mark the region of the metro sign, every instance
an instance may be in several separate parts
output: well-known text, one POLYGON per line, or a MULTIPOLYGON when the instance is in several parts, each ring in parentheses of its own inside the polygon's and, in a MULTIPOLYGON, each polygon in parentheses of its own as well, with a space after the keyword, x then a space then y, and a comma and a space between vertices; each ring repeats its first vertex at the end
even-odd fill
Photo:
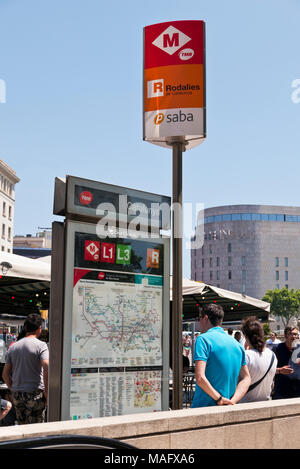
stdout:
POLYGON ((170 55, 172 55, 186 44, 191 40, 191 38, 173 26, 169 26, 166 30, 161 33, 152 43, 154 45, 170 55))
POLYGON ((99 261, 100 247, 100 242, 90 240, 86 240, 85 243, 85 250, 84 259, 87 260, 97 262, 99 261))
POLYGON ((185 141, 185 150, 192 148, 204 141, 206 134, 205 61, 205 23, 200 20, 185 20, 181 21, 172 21, 150 25, 144 27, 144 78, 143 96, 144 100, 143 111, 143 139, 151 143, 168 148, 176 141, 185 141))

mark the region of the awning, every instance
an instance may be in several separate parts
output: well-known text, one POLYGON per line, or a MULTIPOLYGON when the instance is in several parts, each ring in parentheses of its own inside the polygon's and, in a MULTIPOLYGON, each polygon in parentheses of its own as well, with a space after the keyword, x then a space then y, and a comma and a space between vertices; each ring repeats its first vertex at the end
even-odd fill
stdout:
POLYGON ((22 256, 17 255, 4 252, 0 252, 0 273, 1 279, 5 277, 15 277, 27 279, 32 279, 39 280, 50 281, 51 271, 51 267, 50 263, 40 261, 39 259, 33 259, 22 256))
MULTIPOLYGON (((242 294, 226 290, 200 282, 184 279, 183 280, 183 310, 184 320, 194 320, 198 318, 199 312, 199 307, 212 302, 219 304, 223 307, 225 315, 224 318, 224 322, 231 321, 237 321, 243 319, 244 317, 254 315, 263 320, 267 321, 270 310, 270 303, 242 294)), ((172 300, 172 280, 170 291, 172 300)))
POLYGON ((38 312, 42 309, 49 309, 50 278, 51 274, 51 265, 46 262, 42 262, 38 260, 4 252, 0 252, 0 319, 4 322, 4 315, 25 316, 32 312, 38 312))

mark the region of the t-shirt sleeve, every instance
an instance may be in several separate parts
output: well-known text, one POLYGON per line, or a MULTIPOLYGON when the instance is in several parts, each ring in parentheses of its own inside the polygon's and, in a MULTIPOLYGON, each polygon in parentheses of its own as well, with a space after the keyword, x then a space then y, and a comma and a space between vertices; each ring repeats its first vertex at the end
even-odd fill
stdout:
POLYGON ((9 348, 7 352, 6 351, 5 359, 5 363, 6 363, 10 364, 11 362, 11 352, 10 354, 11 350, 9 348))
POLYGON ((208 342, 202 337, 201 336, 197 338, 195 349, 194 360, 197 361, 203 361, 207 362, 209 355, 210 350, 210 346, 208 342))
POLYGON ((40 360, 49 360, 49 351, 48 347, 46 343, 43 343, 40 348, 40 360))
POLYGON ((241 346, 242 354, 242 361, 241 366, 243 366, 247 365, 246 356, 244 348, 241 346))

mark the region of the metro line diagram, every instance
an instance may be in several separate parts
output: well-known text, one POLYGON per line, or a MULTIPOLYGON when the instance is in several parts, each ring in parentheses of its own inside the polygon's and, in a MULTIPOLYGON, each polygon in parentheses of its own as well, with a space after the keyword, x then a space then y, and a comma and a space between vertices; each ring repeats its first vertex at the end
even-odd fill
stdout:
POLYGON ((151 287, 138 284, 114 283, 107 286, 105 282, 99 283, 91 281, 80 280, 74 289, 74 304, 77 309, 73 312, 72 353, 73 365, 100 366, 128 366, 161 365, 161 331, 162 287, 151 287))

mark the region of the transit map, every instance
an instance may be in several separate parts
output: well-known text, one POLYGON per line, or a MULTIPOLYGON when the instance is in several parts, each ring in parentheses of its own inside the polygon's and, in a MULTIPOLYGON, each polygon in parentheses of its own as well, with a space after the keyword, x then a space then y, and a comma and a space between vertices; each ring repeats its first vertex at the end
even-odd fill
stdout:
POLYGON ((143 276, 142 283, 134 283, 97 281, 83 279, 79 280, 74 288, 74 298, 73 303, 75 307, 73 321, 73 327, 72 366, 82 365, 86 367, 101 366, 131 366, 162 365, 161 336, 162 286, 148 284, 149 278, 143 276))

